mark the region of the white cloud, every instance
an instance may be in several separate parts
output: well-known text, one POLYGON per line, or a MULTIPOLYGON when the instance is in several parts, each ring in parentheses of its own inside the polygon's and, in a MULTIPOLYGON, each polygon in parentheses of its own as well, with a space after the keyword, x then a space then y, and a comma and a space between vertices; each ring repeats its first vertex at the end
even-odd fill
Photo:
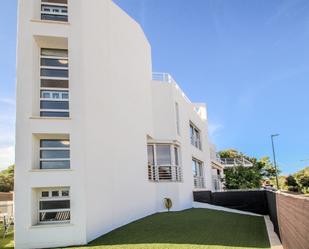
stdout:
POLYGON ((215 123, 209 123, 208 128, 209 135, 212 136, 216 135, 219 131, 223 129, 225 127, 221 124, 215 123))
POLYGON ((0 98, 0 102, 7 105, 15 106, 15 102, 16 104, 15 99, 16 98, 11 98, 3 97, 5 98, 0 98))
POLYGON ((15 150, 14 146, 10 146, 6 147, 0 148, 0 170, 2 170, 13 164, 15 160, 15 150))

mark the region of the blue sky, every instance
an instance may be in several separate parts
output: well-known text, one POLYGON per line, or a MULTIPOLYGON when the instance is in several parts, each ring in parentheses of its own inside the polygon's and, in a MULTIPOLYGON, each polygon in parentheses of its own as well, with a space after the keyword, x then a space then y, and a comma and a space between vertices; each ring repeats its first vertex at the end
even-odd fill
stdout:
MULTIPOLYGON (((210 136, 220 149, 235 148, 249 155, 259 157, 271 155, 270 134, 277 133, 282 134, 275 140, 279 165, 284 174, 293 172, 309 164, 309 76, 309 1, 305 0, 185 0, 115 0, 116 3, 141 24, 152 46, 154 71, 171 73, 181 87, 193 102, 206 102, 208 107, 210 136)), ((16 0, 2 0, 2 7, 6 10, 0 17, 0 51, 4 59, 0 61, 0 169, 12 162, 14 141, 14 120, 16 20, 16 0)))

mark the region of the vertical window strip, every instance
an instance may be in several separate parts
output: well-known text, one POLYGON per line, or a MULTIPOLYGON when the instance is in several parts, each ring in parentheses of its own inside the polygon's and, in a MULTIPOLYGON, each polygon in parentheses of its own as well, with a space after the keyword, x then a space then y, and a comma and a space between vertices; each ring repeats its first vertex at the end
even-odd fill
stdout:
POLYGON ((40 74, 41 78, 40 95, 40 116, 49 117, 69 117, 69 97, 68 80, 69 72, 68 68, 69 64, 68 57, 68 49, 59 49, 41 48, 40 59, 40 74), (59 85, 57 89, 57 84, 59 85))

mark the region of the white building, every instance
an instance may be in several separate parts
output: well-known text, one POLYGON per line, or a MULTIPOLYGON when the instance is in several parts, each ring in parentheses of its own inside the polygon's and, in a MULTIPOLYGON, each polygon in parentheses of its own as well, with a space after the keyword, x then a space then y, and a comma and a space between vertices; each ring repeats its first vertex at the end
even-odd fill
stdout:
POLYGON ((169 197, 173 202, 173 210, 181 210, 192 207, 194 189, 213 189, 212 171, 207 130, 207 117, 205 105, 192 103, 168 74, 152 74, 151 48, 140 26, 110 0, 19 0, 18 36, 16 150, 15 221, 16 226, 15 239, 16 248, 42 248, 84 244, 116 228, 139 218, 165 210, 162 199, 169 197))

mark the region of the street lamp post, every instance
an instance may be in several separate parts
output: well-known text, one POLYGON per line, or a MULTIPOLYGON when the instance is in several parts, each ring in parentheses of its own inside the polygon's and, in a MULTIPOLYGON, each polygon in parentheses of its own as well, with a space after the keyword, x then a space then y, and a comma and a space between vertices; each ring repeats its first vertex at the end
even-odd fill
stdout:
POLYGON ((276 176, 276 180, 277 190, 281 190, 279 188, 278 173, 276 159, 275 153, 274 142, 273 138, 277 136, 279 136, 279 134, 273 134, 275 135, 271 135, 272 147, 273 155, 275 170, 276 176))

